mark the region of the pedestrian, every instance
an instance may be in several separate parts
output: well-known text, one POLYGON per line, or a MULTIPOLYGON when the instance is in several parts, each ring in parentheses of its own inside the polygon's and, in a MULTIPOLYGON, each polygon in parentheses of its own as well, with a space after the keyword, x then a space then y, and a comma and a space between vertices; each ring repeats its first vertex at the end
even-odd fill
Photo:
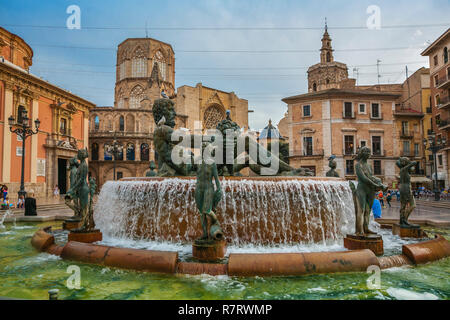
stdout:
POLYGON ((391 204, 390 203, 392 199, 391 191, 388 191, 386 198, 387 203, 390 208, 391 206, 391 204))
POLYGON ((384 201, 384 195, 382 191, 380 191, 378 195, 378 198, 382 207, 385 208, 384 201))
POLYGON ((376 218, 381 218, 382 214, 382 209, 380 203, 381 202, 377 199, 374 199, 374 200, 372 207, 372 211, 375 219, 376 218))
POLYGON ((396 197, 397 201, 400 201, 400 194, 399 190, 396 190, 396 197))
POLYGON ((53 191, 53 194, 55 198, 58 198, 60 194, 60 191, 58 185, 55 185, 55 187, 53 191))
POLYGON ((24 208, 25 200, 23 195, 20 195, 17 203, 17 208, 24 208))
POLYGON ((24 215, 27 216, 35 216, 37 215, 36 208, 36 200, 34 197, 34 192, 35 191, 31 190, 27 193, 27 197, 25 199, 25 211, 24 215))
POLYGON ((4 186, 3 184, 2 189, 3 200, 6 200, 8 192, 8 188, 5 184, 4 186))

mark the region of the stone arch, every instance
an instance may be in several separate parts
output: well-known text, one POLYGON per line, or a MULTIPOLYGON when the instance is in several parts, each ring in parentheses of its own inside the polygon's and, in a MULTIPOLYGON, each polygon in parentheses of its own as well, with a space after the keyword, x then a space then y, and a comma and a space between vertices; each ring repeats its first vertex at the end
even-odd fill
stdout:
POLYGON ((142 143, 140 146, 140 157, 141 161, 149 161, 150 157, 150 148, 148 144, 146 143, 142 143))
POLYGON ((223 107, 217 104, 212 104, 205 109, 203 117, 203 127, 206 129, 215 129, 218 123, 223 120, 225 119, 225 111, 223 107))
POLYGON ((132 77, 146 77, 148 72, 147 69, 147 57, 145 51, 138 45, 133 52, 132 59, 131 58, 132 73, 132 77))
POLYGON ((130 142, 129 141, 126 145, 126 160, 130 161, 134 161, 135 159, 135 147, 134 143, 130 142))
POLYGON ((117 108, 121 109, 125 108, 125 101, 124 94, 122 88, 120 88, 117 93, 117 99, 116 104, 117 102, 117 108))
POLYGON ((134 115, 133 115, 129 113, 126 117, 126 121, 125 128, 127 132, 135 132, 135 119, 134 115))
POLYGON ((141 102, 144 98, 144 90, 141 85, 138 84, 130 91, 129 106, 130 109, 139 109, 141 106, 141 102))

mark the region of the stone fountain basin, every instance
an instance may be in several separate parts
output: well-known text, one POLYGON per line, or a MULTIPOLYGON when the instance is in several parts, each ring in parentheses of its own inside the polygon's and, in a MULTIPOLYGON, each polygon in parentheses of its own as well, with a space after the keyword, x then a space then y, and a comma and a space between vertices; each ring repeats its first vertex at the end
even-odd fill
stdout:
POLYGON ((69 241, 63 246, 56 245, 50 228, 38 230, 32 238, 31 243, 38 251, 61 256, 62 259, 111 267, 141 271, 174 274, 198 274, 244 276, 291 276, 324 273, 347 272, 366 272, 369 266, 377 266, 383 269, 431 262, 450 256, 450 242, 441 236, 437 236, 433 239, 417 243, 402 246, 402 254, 392 256, 376 257, 374 253, 368 249, 333 252, 291 253, 264 253, 258 254, 234 253, 230 255, 227 263, 214 263, 180 262, 177 252, 122 248, 69 241))
MULTIPOLYGON (((268 245, 335 241, 342 238, 355 227, 351 191, 346 180, 338 178, 259 176, 257 177, 220 177, 223 194, 216 211, 217 216, 228 242, 238 245, 243 244, 268 245)), ((108 181, 102 188, 95 209, 95 222, 105 235, 113 237, 174 242, 191 242, 201 235, 200 218, 196 206, 194 197, 196 177, 176 177, 172 178, 154 177, 145 178, 124 178, 119 181, 108 181)))

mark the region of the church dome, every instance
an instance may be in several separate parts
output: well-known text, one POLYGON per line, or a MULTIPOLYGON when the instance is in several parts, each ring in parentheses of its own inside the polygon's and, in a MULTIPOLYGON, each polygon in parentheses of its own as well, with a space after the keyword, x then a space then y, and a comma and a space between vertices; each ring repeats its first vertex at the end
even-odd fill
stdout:
POLYGON ((269 124, 262 130, 259 136, 259 139, 280 139, 281 136, 280 133, 277 128, 272 125, 272 121, 270 120, 269 119, 269 124))

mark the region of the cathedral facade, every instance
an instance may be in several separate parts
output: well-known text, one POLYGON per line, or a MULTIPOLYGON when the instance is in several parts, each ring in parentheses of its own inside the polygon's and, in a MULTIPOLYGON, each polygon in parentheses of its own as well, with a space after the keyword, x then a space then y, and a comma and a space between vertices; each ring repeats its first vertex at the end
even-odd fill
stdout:
POLYGON ((175 90, 175 54, 171 45, 151 38, 130 38, 119 44, 117 52, 116 81, 114 107, 98 107, 91 110, 89 135, 90 143, 90 175, 95 177, 100 188, 107 180, 119 179, 123 177, 144 176, 148 170, 150 160, 155 160, 152 134, 155 127, 152 111, 154 101, 165 95, 174 101, 177 114, 176 121, 176 128, 186 128, 190 130, 215 128, 218 123, 226 117, 226 111, 230 110, 232 118, 242 127, 248 127, 248 101, 237 97, 234 92, 228 92, 204 86, 199 82, 195 87, 184 85, 175 90))

